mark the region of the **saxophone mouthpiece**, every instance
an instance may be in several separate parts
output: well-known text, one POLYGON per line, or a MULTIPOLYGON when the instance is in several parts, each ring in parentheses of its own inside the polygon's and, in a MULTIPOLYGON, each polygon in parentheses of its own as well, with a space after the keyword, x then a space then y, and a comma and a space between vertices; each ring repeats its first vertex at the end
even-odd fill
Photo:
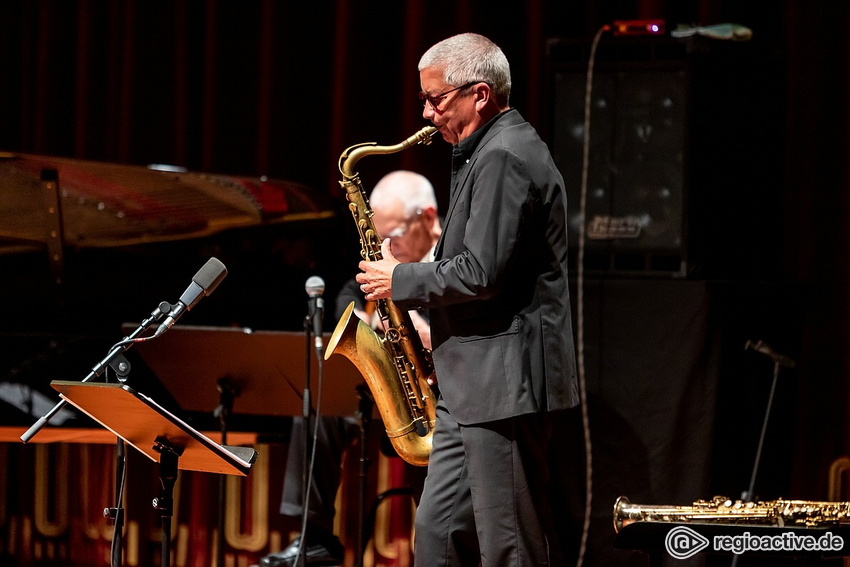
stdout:
POLYGON ((417 139, 417 143, 420 143, 424 145, 430 145, 436 135, 439 131, 436 127, 432 126, 426 126, 416 133, 413 137, 417 139))

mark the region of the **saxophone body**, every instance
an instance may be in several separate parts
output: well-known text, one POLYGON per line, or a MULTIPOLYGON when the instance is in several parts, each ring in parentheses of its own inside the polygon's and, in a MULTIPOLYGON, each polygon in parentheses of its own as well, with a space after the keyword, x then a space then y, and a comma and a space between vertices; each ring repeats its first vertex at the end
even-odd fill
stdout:
MULTIPOLYGON (((428 381, 435 371, 430 351, 424 348, 407 311, 399 308, 389 299, 376 301, 376 310, 383 324, 384 336, 380 336, 354 313, 352 302, 343 314, 333 332, 324 356, 326 360, 333 354, 341 354, 350 360, 363 376, 369 387, 391 443, 401 458, 411 464, 421 466, 427 465, 431 449, 435 415, 435 400, 428 381)), ((344 190, 360 237, 361 255, 364 260, 373 261, 382 259, 381 241, 372 221, 373 213, 358 173, 354 169, 356 162, 368 155, 394 153, 422 143, 427 145, 438 131, 433 127, 426 127, 395 146, 379 146, 373 143, 360 144, 347 148, 339 158, 340 184, 344 190)))
POLYGON ((710 500, 698 500, 691 506, 647 505, 632 504, 626 497, 620 496, 614 506, 614 528, 617 533, 624 527, 637 522, 708 523, 737 525, 741 524, 771 526, 823 527, 850 523, 850 502, 807 501, 778 499, 773 501, 753 502, 734 501, 724 496, 716 496, 710 500))

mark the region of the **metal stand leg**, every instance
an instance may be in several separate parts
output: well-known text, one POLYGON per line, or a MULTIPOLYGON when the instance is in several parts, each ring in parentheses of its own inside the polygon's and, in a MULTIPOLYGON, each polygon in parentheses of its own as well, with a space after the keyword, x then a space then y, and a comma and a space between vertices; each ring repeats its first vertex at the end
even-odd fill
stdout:
POLYGON ((758 444, 755 456, 754 463, 749 485, 747 490, 742 496, 742 500, 747 501, 751 501, 754 497, 754 487, 758 471, 769 419, 778 378, 780 365, 776 362, 774 365, 773 377, 769 394, 762 427, 758 444))
POLYGON ((171 557, 170 549, 171 539, 171 525, 173 514, 173 490, 177 480, 178 472, 178 461, 179 455, 175 449, 164 443, 158 441, 154 448, 160 455, 160 479, 162 486, 162 492, 160 497, 153 500, 153 507, 161 511, 162 523, 161 549, 162 554, 161 567, 170 567, 171 557))
MULTIPOLYGON (((118 436, 116 448, 115 485, 115 506, 104 510, 104 516, 113 521, 113 534, 110 563, 111 567, 121 567, 123 556, 123 530, 124 522, 123 493, 126 465, 126 448, 124 440, 118 436)), ((131 368, 129 361, 121 354, 117 354, 108 364, 115 374, 117 379, 121 383, 125 383, 128 379, 131 368)))
POLYGON ((359 410, 360 420, 360 444, 359 491, 358 514, 357 553, 355 567, 362 567, 366 541, 364 537, 365 503, 368 484, 368 472, 370 465, 368 454, 368 433, 370 428, 372 411, 374 404, 367 387, 362 384, 357 387, 357 391, 360 398, 359 410))
MULTIPOLYGON (((239 390, 226 378, 220 378, 217 387, 220 394, 220 402, 213 415, 219 419, 221 430, 221 445, 227 445, 228 419, 232 411, 235 399, 239 394, 239 390)), ((219 482, 218 529, 216 551, 216 567, 224 567, 224 558, 226 499, 226 479, 225 475, 220 475, 219 482)))
MULTIPOLYGON (((767 356, 773 360, 774 364, 772 381, 766 407, 765 414, 755 457, 749 485, 747 491, 743 493, 741 499, 745 502, 751 502, 755 496, 754 489, 759 467, 762 452, 774 396, 781 366, 792 367, 796 364, 791 358, 780 354, 773 351, 773 349, 762 341, 753 342, 748 340, 744 348, 753 350, 767 356)), ((732 560, 731 567, 736 567, 738 563, 739 555, 735 555, 732 560)))

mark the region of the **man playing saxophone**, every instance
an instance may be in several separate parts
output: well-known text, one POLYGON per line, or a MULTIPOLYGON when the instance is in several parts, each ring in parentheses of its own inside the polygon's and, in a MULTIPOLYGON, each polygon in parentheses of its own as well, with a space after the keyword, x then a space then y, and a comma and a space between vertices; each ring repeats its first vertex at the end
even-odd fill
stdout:
POLYGON ((357 279, 368 300, 388 299, 401 308, 430 310, 432 354, 441 393, 436 406, 436 424, 423 495, 416 516, 415 566, 421 567, 455 566, 518 567, 562 564, 550 506, 546 455, 550 436, 550 412, 571 408, 578 402, 567 274, 567 222, 565 185, 545 145, 533 129, 509 104, 510 68, 502 51, 486 37, 465 33, 437 43, 424 54, 419 63, 423 115, 453 147, 450 202, 433 262, 401 264, 394 256, 389 240, 383 243, 380 261, 362 261, 357 279))
MULTIPOLYGON (((436 196, 432 185, 423 175, 409 171, 399 170, 389 173, 380 179, 370 194, 374 224, 380 235, 389 239, 394 256, 402 262, 432 261, 434 247, 441 233, 436 196)), ((341 564, 344 558, 343 546, 332 532, 336 512, 334 504, 339 484, 344 451, 357 436, 359 429, 357 421, 353 418, 324 416, 320 418, 317 434, 317 455, 312 477, 307 519, 306 542, 306 565, 312 566, 341 564)), ((300 441, 304 436, 304 421, 300 418, 294 418, 284 480, 281 514, 301 520, 303 512, 303 484, 302 479, 304 447, 300 441)), ((353 277, 338 293, 335 303, 336 318, 340 317, 350 303, 354 301, 356 315, 379 331, 382 323, 375 310, 368 305, 353 277)), ((263 557, 260 561, 261 567, 285 567, 294 565, 300 541, 300 536, 283 550, 263 557)), ((430 330, 426 315, 416 313, 410 315, 424 345, 430 349, 430 330)), ((421 484, 421 477, 412 479, 421 484)), ((418 492, 413 496, 418 499, 418 492)))

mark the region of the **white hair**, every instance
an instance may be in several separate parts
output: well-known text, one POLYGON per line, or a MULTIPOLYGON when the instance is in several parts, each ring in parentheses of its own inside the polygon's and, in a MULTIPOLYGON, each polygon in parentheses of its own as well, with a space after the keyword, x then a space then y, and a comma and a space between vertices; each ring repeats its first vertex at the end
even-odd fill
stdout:
POLYGON ((509 62, 500 48, 490 40, 482 35, 471 33, 465 33, 450 37, 434 45, 423 54, 418 65, 419 72, 428 67, 443 68, 443 78, 447 85, 458 86, 473 82, 484 82, 490 85, 498 105, 504 107, 508 105, 511 86, 511 79, 509 62))
POLYGON ((393 199, 402 203, 407 217, 412 217, 419 211, 432 207, 437 210, 437 202, 432 184, 427 178, 420 174, 405 170, 397 170, 386 175, 380 179, 373 189, 369 198, 372 207, 382 207, 388 205, 393 199))

